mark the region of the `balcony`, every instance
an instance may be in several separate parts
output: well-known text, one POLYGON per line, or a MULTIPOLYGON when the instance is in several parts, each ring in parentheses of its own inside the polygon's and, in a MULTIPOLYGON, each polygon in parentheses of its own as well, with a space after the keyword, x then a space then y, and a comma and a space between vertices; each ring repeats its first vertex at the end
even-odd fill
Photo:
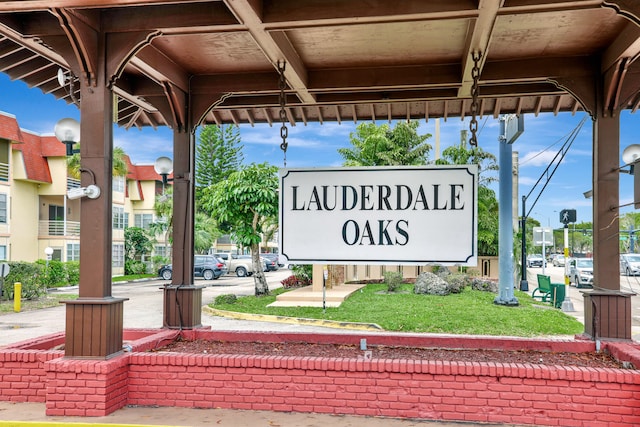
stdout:
POLYGON ((40 220, 39 223, 39 228, 38 232, 40 236, 80 236, 80 222, 76 221, 66 221, 66 231, 65 228, 65 221, 59 220, 40 220))
POLYGON ((9 181, 9 164, 0 162, 0 182, 5 182, 9 181))

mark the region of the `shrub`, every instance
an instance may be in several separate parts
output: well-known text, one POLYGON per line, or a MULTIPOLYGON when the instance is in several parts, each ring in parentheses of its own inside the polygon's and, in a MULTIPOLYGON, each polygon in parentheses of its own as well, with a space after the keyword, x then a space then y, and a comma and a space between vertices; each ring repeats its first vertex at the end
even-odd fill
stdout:
POLYGON ((223 294, 218 296, 217 296, 214 301, 214 305, 234 304, 237 300, 237 299, 236 295, 232 294, 223 294))
POLYGON ((32 299, 40 296, 46 294, 46 286, 44 283, 44 265, 36 263, 18 262, 8 262, 10 269, 9 274, 4 278, 3 287, 3 299, 14 299, 14 283, 20 282, 22 285, 21 299, 32 299))
POLYGON ((452 293, 461 293, 464 289, 466 287, 471 285, 471 279, 469 275, 462 273, 457 273, 451 274, 442 278, 450 285, 450 289, 452 293))
POLYGON ((79 261, 69 261, 65 263, 65 269, 66 271, 68 284, 75 285, 79 284, 79 261))
POLYGON ((43 266, 42 284, 48 288, 58 287, 67 285, 68 281, 64 263, 58 260, 50 260, 47 265, 46 261, 39 260, 37 263, 43 266))
POLYGON ((395 292, 400 286, 403 282, 403 278, 401 273, 396 271, 388 271, 384 273, 384 281, 387 286, 387 292, 395 292))
POLYGON ((301 279, 305 279, 311 281, 313 274, 313 265, 309 264, 301 264, 299 265, 295 265, 291 267, 293 274, 297 277, 301 279))
POLYGON ((294 275, 292 275, 281 281, 283 288, 287 289, 300 287, 307 286, 311 284, 311 280, 306 277, 301 277, 294 275))
POLYGON ((135 260, 126 260, 125 263, 125 275, 130 275, 145 274, 146 272, 146 266, 143 262, 135 260))

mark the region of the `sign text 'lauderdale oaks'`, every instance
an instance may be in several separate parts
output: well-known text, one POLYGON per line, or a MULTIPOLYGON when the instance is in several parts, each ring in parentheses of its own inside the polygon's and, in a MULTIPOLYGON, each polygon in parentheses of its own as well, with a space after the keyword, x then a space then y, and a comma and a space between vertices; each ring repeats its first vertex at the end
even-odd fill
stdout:
POLYGON ((304 169, 281 169, 280 186, 280 252, 291 261, 311 263, 399 263, 422 264, 429 262, 452 264, 476 265, 476 196, 477 166, 459 166, 304 169))

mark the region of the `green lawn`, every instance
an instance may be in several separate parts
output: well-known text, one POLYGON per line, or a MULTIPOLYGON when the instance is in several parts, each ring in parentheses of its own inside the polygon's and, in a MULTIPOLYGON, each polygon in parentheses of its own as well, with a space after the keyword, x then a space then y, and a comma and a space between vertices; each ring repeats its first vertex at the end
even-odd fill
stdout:
MULTIPOLYGON (((78 298, 78 295, 74 294, 48 294, 39 298, 30 300, 23 299, 21 302, 21 306, 20 311, 28 311, 52 307, 61 305, 60 301, 67 300, 74 300, 78 298)), ((13 300, 4 300, 0 302, 0 314, 4 314, 14 312, 14 304, 13 300)))
POLYGON ((385 284, 371 284, 352 295, 337 308, 327 308, 324 314, 322 308, 304 307, 267 307, 283 289, 272 291, 271 295, 266 297, 240 297, 235 304, 210 304, 211 308, 238 312, 368 323, 374 323, 389 331, 417 332, 529 337, 555 335, 572 335, 583 332, 584 328, 580 322, 548 304, 533 300, 524 292, 516 291, 515 295, 521 305, 514 307, 507 307, 494 304, 495 294, 488 292, 475 291, 467 287, 462 293, 445 296, 419 295, 412 293, 413 285, 409 284, 402 285, 399 292, 391 294, 385 292, 387 288, 385 284))

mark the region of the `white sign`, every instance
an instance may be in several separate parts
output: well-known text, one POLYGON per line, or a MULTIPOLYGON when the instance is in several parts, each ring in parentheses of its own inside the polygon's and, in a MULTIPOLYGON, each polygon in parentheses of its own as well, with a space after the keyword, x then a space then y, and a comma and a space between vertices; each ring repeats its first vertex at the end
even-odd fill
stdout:
POLYGON ((423 265, 428 263, 475 266, 477 262, 477 165, 452 166, 341 168, 286 169, 280 170, 280 252, 289 262, 335 264, 406 264, 423 265))
POLYGON ((544 246, 551 246, 554 244, 553 229, 549 227, 533 227, 533 238, 535 246, 542 246, 544 242, 544 246))

